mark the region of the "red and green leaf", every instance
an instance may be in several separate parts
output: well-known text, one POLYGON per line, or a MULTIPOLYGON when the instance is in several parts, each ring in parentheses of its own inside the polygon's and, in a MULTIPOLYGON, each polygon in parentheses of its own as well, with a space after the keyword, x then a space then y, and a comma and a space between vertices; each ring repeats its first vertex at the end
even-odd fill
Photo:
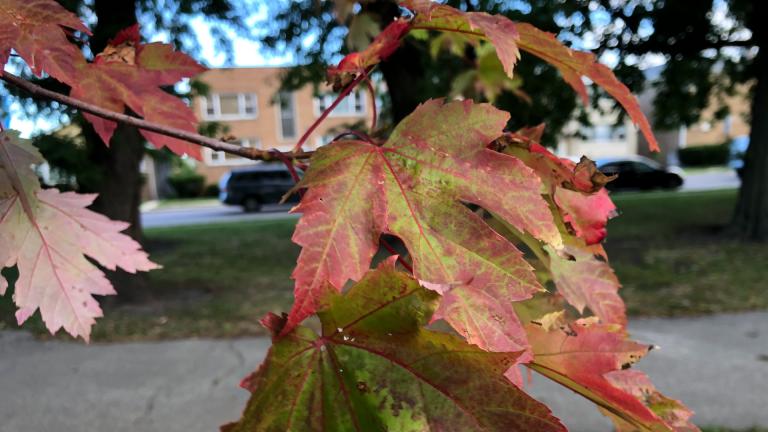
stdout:
MULTIPOLYGON (((370 272, 344 295, 331 294, 324 299, 325 309, 319 314, 323 333, 319 335, 304 327, 298 327, 276 340, 264 363, 244 384, 253 394, 240 421, 222 428, 228 432, 272 430, 291 431, 381 430, 442 431, 562 431, 566 430, 546 407, 506 380, 502 374, 515 362, 518 353, 492 353, 480 350, 455 336, 424 329, 437 303, 437 294, 419 286, 418 282, 407 275, 394 270, 394 260, 388 260, 378 270, 370 272)), ((279 318, 272 316, 266 320, 274 332, 284 325, 279 318)))
POLYGON ((651 347, 629 341, 620 326, 594 323, 584 320, 580 320, 563 328, 547 330, 540 325, 528 324, 526 328, 534 354, 534 360, 528 365, 530 368, 590 400, 603 410, 623 420, 637 430, 650 431, 666 431, 671 429, 663 420, 631 393, 615 385, 608 375, 628 368, 644 356, 651 347))
POLYGON ((463 12, 452 7, 426 0, 408 0, 400 3, 416 14, 412 24, 413 29, 435 30, 458 33, 470 40, 488 40, 493 46, 506 74, 511 78, 513 75, 514 67, 520 56, 517 42, 519 38, 515 23, 502 15, 492 15, 482 12, 463 12))
MULTIPOLYGON (((488 144, 500 135, 509 116, 487 104, 474 104, 469 101, 445 103, 435 99, 424 104, 397 126, 387 142, 381 145, 360 141, 338 141, 318 150, 312 158, 309 170, 299 186, 309 188, 295 211, 303 213, 293 238, 303 248, 293 275, 296 282, 295 303, 287 321, 289 330, 316 310, 318 296, 323 294, 328 282, 338 291, 349 279, 358 280, 368 268, 382 233, 395 235, 405 243, 413 262, 414 274, 419 280, 456 289, 477 291, 510 302, 527 298, 541 289, 519 251, 463 204, 472 203, 489 210, 519 230, 557 247, 563 243, 547 204, 540 195, 541 184, 537 176, 518 159, 487 149, 488 144)), ((505 319, 506 324, 514 324, 514 319, 505 319)))
POLYGON ((379 63, 387 58, 395 52, 400 45, 402 37, 409 31, 410 24, 407 20, 397 19, 389 24, 382 32, 378 34, 370 44, 362 51, 349 54, 342 59, 339 64, 328 69, 328 81, 337 89, 344 87, 352 81, 358 74, 366 73, 367 69, 379 63))
POLYGON ((454 32, 464 35, 471 40, 480 38, 487 40, 494 46, 507 74, 512 78, 514 66, 519 57, 520 50, 528 52, 551 64, 558 69, 566 82, 574 88, 586 105, 590 102, 587 89, 582 79, 588 78, 601 87, 619 102, 639 128, 648 142, 651 150, 658 151, 659 147, 646 117, 642 111, 636 98, 625 85, 618 80, 610 68, 599 63, 594 54, 572 50, 559 41, 554 34, 543 31, 527 23, 515 23, 500 15, 490 15, 480 12, 464 12, 449 6, 440 4, 427 0, 405 0, 400 3, 416 14, 412 28, 454 32))
POLYGON ((586 77, 602 88, 619 102, 639 128, 648 142, 649 148, 654 151, 659 151, 658 145, 649 123, 639 104, 637 99, 624 84, 620 82, 610 68, 598 62, 594 54, 586 52, 572 50, 559 41, 554 34, 543 31, 527 23, 517 23, 517 29, 519 36, 519 46, 522 50, 530 53, 553 65, 559 70, 565 81, 575 89, 586 105, 590 102, 586 87, 581 78, 586 77))
POLYGON ((568 224, 571 232, 582 239, 589 245, 600 243, 607 235, 606 225, 608 220, 616 215, 616 208, 603 186, 615 178, 607 176, 597 170, 595 163, 583 156, 578 164, 564 158, 559 158, 537 142, 542 130, 532 129, 527 131, 505 134, 496 143, 498 149, 523 161, 537 173, 546 187, 545 193, 552 197, 556 205, 560 208, 563 221, 568 224))
POLYGON ((605 258, 586 247, 566 246, 562 251, 556 251, 548 247, 546 249, 549 256, 549 269, 557 289, 569 303, 582 314, 587 306, 592 313, 604 323, 626 325, 626 307, 618 292, 620 284, 615 274, 607 262, 605 258))
MULTIPOLYGON (((666 397, 657 390, 648 377, 643 372, 634 370, 611 372, 605 376, 611 384, 633 395, 676 432, 696 432, 700 430, 690 420, 694 413, 679 401, 666 397)), ((610 413, 603 411, 606 415, 614 421, 618 431, 623 432, 630 432, 637 430, 632 425, 610 413)))
POLYGON ((89 35, 90 31, 75 14, 68 11, 54 0, 4 0, 0 6, 0 18, 4 24, 0 28, 0 66, 4 66, 8 60, 12 48, 22 57, 36 75, 41 76, 45 72, 57 79, 68 84, 74 83, 77 77, 76 70, 85 60, 79 49, 67 39, 67 31, 74 30, 89 35))
MULTIPOLYGON (((14 300, 19 309, 15 315, 21 324, 38 309, 49 331, 53 334, 62 327, 75 337, 80 336, 88 340, 91 328, 102 312, 92 294, 105 295, 115 294, 114 289, 101 270, 88 260, 87 256, 109 270, 120 268, 131 273, 157 268, 140 249, 140 245, 126 235, 120 233, 128 224, 109 220, 104 216, 86 209, 96 196, 71 193, 61 193, 54 189, 41 189, 31 165, 44 162, 39 153, 29 142, 22 140, 13 132, 1 132, 0 137, 0 245, 0 267, 18 266, 19 277, 15 284, 14 300)), ((0 278, 0 295, 5 292, 8 283, 0 278)))
MULTIPOLYGON (((201 73, 205 69, 185 54, 174 51, 170 45, 158 43, 143 44, 139 42, 138 27, 132 27, 120 33, 104 51, 98 55, 93 63, 82 63, 77 70, 77 80, 72 85, 71 96, 105 109, 122 113, 127 108, 149 121, 191 132, 196 132, 197 121, 193 112, 182 100, 164 91, 161 86, 171 86, 183 78, 201 73)), ((200 158, 200 147, 185 141, 142 130, 142 134, 158 148, 167 147, 176 153, 200 158)), ((85 113, 85 117, 93 124, 94 128, 103 141, 108 144, 117 126, 116 122, 85 113)))

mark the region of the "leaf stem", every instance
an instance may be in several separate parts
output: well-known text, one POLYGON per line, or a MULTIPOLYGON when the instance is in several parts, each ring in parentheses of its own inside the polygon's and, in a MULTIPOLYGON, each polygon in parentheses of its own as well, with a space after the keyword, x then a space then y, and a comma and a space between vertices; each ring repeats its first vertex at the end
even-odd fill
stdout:
POLYGON ((377 116, 378 116, 377 112, 376 97, 375 90, 373 86, 371 81, 370 76, 366 75, 365 81, 368 92, 371 99, 372 113, 371 125, 370 130, 371 134, 373 134, 377 126, 377 116))
MULTIPOLYGON (((244 147, 181 129, 162 125, 124 114, 102 108, 75 98, 56 92, 48 90, 22 78, 5 71, 3 71, 0 79, 28 92, 34 97, 52 100, 102 118, 186 141, 209 148, 253 160, 262 160, 267 161, 280 159, 277 155, 277 150, 266 150, 244 147)), ((293 159, 306 159, 312 156, 313 151, 293 151, 281 154, 285 157, 293 159)))
POLYGON ((300 152, 303 145, 315 130, 339 104, 344 99, 353 91, 356 86, 368 77, 368 75, 374 66, 369 67, 346 86, 339 94, 331 105, 325 109, 322 113, 305 132, 293 148, 293 152, 300 152))

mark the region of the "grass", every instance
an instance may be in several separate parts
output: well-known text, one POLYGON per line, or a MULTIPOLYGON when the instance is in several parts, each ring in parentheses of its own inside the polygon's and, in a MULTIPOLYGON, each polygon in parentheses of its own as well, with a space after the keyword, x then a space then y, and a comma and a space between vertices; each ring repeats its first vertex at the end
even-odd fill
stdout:
POLYGON ((736 191, 714 191, 682 194, 658 193, 617 195, 615 200, 621 211, 621 216, 610 222, 608 240, 606 247, 613 266, 624 286, 622 293, 631 315, 675 316, 749 310, 767 308, 768 304, 764 281, 768 280, 768 268, 764 264, 768 258, 768 245, 737 242, 726 235, 724 227, 729 222, 736 198, 736 191))
MULTIPOLYGON (((127 293, 116 303, 116 297, 100 298, 106 316, 96 322, 92 337, 94 341, 149 340, 185 337, 229 337, 265 334, 257 320, 268 311, 280 312, 289 309, 292 299, 292 282, 289 278, 299 250, 290 240, 296 219, 223 224, 146 229, 146 247, 154 261, 162 265, 162 269, 148 273, 148 287, 147 291, 127 293)), ((0 299, 0 328, 16 328, 13 318, 13 307, 7 297, 0 299)), ((23 327, 43 337, 47 334, 37 313, 23 327)))
POLYGON ((190 209, 200 207, 207 207, 219 204, 218 198, 204 197, 198 198, 180 198, 166 199, 155 201, 151 201, 143 204, 142 208, 153 210, 182 209, 190 209))
MULTIPOLYGON (((106 315, 95 326, 93 336, 96 341, 162 339, 181 337, 227 337, 264 334, 257 320, 268 311, 286 311, 292 302, 292 282, 289 278, 299 249, 289 240, 296 220, 281 220, 151 229, 146 230, 147 250, 165 268, 148 273, 148 290, 101 299, 106 315)), ((728 239, 721 230, 729 220, 736 196, 735 190, 691 193, 648 193, 616 194, 614 198, 623 214, 610 222, 607 248, 612 264, 624 286, 622 292, 631 315, 675 316, 768 308, 768 298, 763 283, 768 278, 768 245, 743 244, 728 239)), ((13 308, 7 297, 0 299, 0 327, 13 328, 13 308)), ((37 314, 24 326, 38 334, 46 333, 37 314)))

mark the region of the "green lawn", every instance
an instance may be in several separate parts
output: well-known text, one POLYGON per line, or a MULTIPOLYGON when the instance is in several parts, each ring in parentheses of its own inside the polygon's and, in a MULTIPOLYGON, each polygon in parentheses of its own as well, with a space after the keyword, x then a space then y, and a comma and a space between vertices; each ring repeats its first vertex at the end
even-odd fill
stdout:
MULTIPOLYGON (((165 267, 148 275, 149 289, 120 299, 104 298, 105 316, 94 328, 94 340, 156 339, 191 336, 212 337, 263 334, 257 319, 268 311, 286 311, 292 299, 290 275, 299 249, 290 242, 295 219, 276 220, 147 230, 147 247, 153 259, 165 267)), ((763 283, 768 279, 768 246, 730 241, 722 232, 722 227, 728 222, 735 198, 735 190, 699 193, 633 193, 614 196, 622 214, 610 223, 606 248, 624 287, 622 292, 631 314, 670 316, 768 308, 768 298, 763 283)), ((12 307, 7 298, 0 302, 0 327, 14 328, 12 307)), ((26 327, 39 333, 44 331, 36 316, 26 327)))
POLYGON ((611 262, 624 286, 622 295, 627 303, 630 314, 672 316, 758 309, 768 307, 768 294, 764 285, 768 277, 768 245, 743 243, 729 239, 723 229, 730 219, 737 191, 716 191, 683 194, 659 193, 617 195, 615 200, 622 215, 609 223, 609 234, 606 246, 611 262))

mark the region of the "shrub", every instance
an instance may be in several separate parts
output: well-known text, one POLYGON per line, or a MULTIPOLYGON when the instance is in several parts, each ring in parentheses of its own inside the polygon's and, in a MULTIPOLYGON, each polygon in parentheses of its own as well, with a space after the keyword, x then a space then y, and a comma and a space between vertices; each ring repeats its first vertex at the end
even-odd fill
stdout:
POLYGON ((194 172, 185 170, 174 174, 169 177, 168 180, 179 198, 191 198, 200 197, 203 193, 205 178, 201 175, 194 172))
POLYGON ((218 197, 220 192, 219 186, 215 184, 210 184, 206 186, 205 187, 203 193, 204 198, 205 197, 218 197))
POLYGON ((724 165, 728 162, 729 154, 729 148, 727 144, 720 144, 718 145, 705 145, 680 149, 678 151, 679 160, 683 166, 696 167, 705 166, 724 165))

